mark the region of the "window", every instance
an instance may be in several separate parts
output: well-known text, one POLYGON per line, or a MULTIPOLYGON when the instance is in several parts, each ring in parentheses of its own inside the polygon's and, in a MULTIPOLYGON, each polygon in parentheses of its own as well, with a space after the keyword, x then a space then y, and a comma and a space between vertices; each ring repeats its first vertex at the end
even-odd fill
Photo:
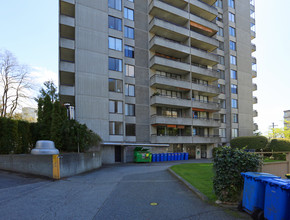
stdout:
POLYGON ((220 114, 221 123, 226 123, 226 115, 224 114, 220 114))
POLYGON ((218 16, 216 18, 217 21, 223 22, 223 14, 219 13, 218 12, 218 16))
POLYGON ((238 94, 237 85, 231 84, 231 93, 236 94, 238 94))
POLYGON ((122 20, 118 18, 110 16, 108 18, 108 27, 112 29, 119 30, 117 31, 122 31, 122 20))
POLYGON ((219 41, 219 49, 223 51, 224 51, 224 42, 219 41))
POLYGON ((255 28, 255 24, 253 23, 250 24, 251 28, 251 31, 255 32, 256 31, 255 28))
POLYGON ((230 40, 230 49, 236 51, 236 42, 230 40))
POLYGON ((236 99, 232 99, 232 108, 238 108, 238 100, 236 99))
POLYGON ((123 91, 123 84, 122 80, 120 80, 109 78, 109 91, 114 92, 122 93, 123 91))
POLYGON ((219 131, 219 136, 223 138, 227 137, 226 136, 226 129, 224 128, 220 128, 219 131))
POLYGON ((121 11, 122 9, 122 0, 108 0, 108 7, 111 8, 121 11))
POLYGON ((232 121, 234 123, 238 123, 238 114, 232 114, 232 118, 233 116, 232 121))
POLYGON ((124 7, 124 16, 125 18, 130 20, 134 20, 134 11, 131 9, 124 7))
POLYGON ((230 71, 231 75, 231 79, 237 79, 237 72, 238 71, 234 70, 231 69, 230 71))
POLYGON ((109 49, 117 50, 118 51, 122 51, 122 39, 115 38, 113 37, 109 37, 109 41, 108 39, 109 45, 109 49))
POLYGON ((232 8, 235 8, 235 4, 234 0, 228 0, 228 6, 232 8))
POLYGON ((221 0, 217 0, 215 4, 216 7, 223 8, 223 1, 221 0))
POLYGON ((219 90, 220 88, 220 92, 224 94, 225 92, 225 85, 219 84, 218 85, 219 90))
POLYGON ((229 28, 229 32, 230 36, 231 36, 235 37, 236 35, 236 33, 235 28, 234 28, 230 26, 229 28))
POLYGON ((122 101, 110 100, 109 103, 109 112, 111 113, 115 113, 122 114, 123 112, 123 103, 122 101))
POLYGON ((129 0, 127 1, 134 2, 134 0, 133 0, 129 0))
POLYGON ((136 125, 134 124, 126 124, 126 136, 136 136, 136 125))
POLYGON ((219 27, 217 34, 219 36, 223 37, 224 35, 223 28, 219 27))
POLYGON ((230 12, 229 13, 229 21, 234 22, 235 22, 235 14, 234 14, 230 12))
POLYGON ((125 64, 125 76, 134 77, 135 77, 134 70, 135 69, 134 66, 127 64, 125 64))
POLYGON ((134 29, 130 27, 126 26, 125 25, 124 32, 124 36, 127 38, 134 39, 134 29))
POLYGON ((232 129, 232 138, 238 137, 238 129, 232 129))
POLYGON ((219 56, 219 63, 222 65, 226 64, 225 63, 224 57, 223 56, 219 56))
POLYGON ((109 57, 109 70, 112 70, 122 72, 122 60, 120 59, 109 57))
POLYGON ((237 65, 237 60, 236 56, 230 55, 230 63, 234 65, 237 65))
POLYGON ((135 96, 135 86, 134 85, 126 84, 125 85, 125 95, 128 96, 135 96))
POLYGON ((255 19, 255 11, 251 10, 250 11, 250 17, 254 19, 255 19))
POLYGON ((125 46, 125 56, 127 57, 134 58, 134 47, 133 47, 126 45, 125 46))
POLYGON ((226 109, 226 100, 221 99, 220 102, 221 108, 226 109))
POLYGON ((135 116, 135 105, 133 104, 125 104, 125 115, 128 116, 135 116))
POLYGON ((109 122, 109 134, 112 135, 123 135, 123 123, 121 122, 109 122))

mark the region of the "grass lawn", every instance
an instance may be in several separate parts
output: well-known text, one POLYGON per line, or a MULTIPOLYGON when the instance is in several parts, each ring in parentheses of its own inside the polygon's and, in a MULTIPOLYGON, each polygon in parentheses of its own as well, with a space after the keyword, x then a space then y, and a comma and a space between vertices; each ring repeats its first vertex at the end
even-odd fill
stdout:
POLYGON ((197 163, 195 164, 185 164, 175 165, 171 167, 172 170, 187 181, 205 195, 209 198, 209 200, 214 202, 217 199, 213 191, 213 172, 212 167, 213 169, 213 164, 211 163, 197 163))
POLYGON ((262 161, 265 163, 270 162, 285 162, 285 160, 277 160, 266 158, 262 161))

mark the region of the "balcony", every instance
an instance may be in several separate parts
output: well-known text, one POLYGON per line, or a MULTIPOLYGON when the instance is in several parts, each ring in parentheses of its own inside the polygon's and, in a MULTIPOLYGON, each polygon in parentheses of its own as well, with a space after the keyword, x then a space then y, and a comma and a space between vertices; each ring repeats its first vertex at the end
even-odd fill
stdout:
POLYGON ((75 72, 75 67, 74 63, 67 62, 61 61, 60 62, 59 70, 65 72, 75 72))
POLYGON ((61 46, 60 51, 60 60, 66 62, 74 63, 75 61, 75 51, 71 49, 63 48, 61 46))
POLYGON ((195 14, 209 21, 211 21, 216 18, 216 17, 218 13, 216 8, 211 5, 208 4, 204 2, 197 0, 186 0, 190 5, 190 12, 193 14, 195 14))
POLYGON ((173 98, 166 96, 156 95, 151 97, 151 105, 154 106, 158 105, 159 106, 164 106, 181 107, 186 107, 190 108, 191 106, 191 100, 189 99, 187 99, 173 98))
POLYGON ((192 90, 194 90, 202 92, 204 95, 212 97, 217 96, 221 93, 220 92, 218 87, 213 85, 208 85, 192 83, 192 90))
POLYGON ((205 51, 197 48, 191 47, 191 60, 193 63, 197 63, 203 65, 213 66, 219 63, 218 58, 218 56, 216 54, 205 51))
POLYGON ((257 91, 257 84, 253 83, 253 86, 252 91, 257 91))
POLYGON ((252 64, 256 64, 257 63, 256 58, 252 56, 251 59, 252 57, 252 64))
POLYGON ((256 45, 252 43, 251 46, 251 51, 254 52, 256 51, 256 45))
POLYGON ((212 51, 216 49, 219 45, 218 40, 215 39, 198 33, 193 31, 190 31, 191 45, 193 47, 208 51, 212 51))
POLYGON ((258 117, 258 111, 257 110, 253 110, 253 117, 258 117))
POLYGON ((218 27, 213 19, 214 23, 210 21, 206 20, 203 18, 193 14, 190 14, 189 18, 190 20, 190 25, 193 30, 197 30, 197 32, 201 33, 204 35, 208 36, 212 36, 218 32, 218 27))
POLYGON ((199 66, 192 65, 191 67, 192 77, 199 78, 208 81, 214 81, 219 79, 220 75, 216 70, 209 69, 207 68, 203 68, 199 66))
POLYGON ((61 0, 61 2, 67 2, 65 3, 75 4, 75 0, 61 0))
POLYGON ((193 136, 192 140, 193 142, 191 143, 202 144, 207 144, 216 143, 220 143, 220 137, 218 136, 199 136, 195 135, 197 136, 193 136))
POLYGON ((258 130, 258 124, 256 123, 253 124, 253 129, 254 131, 258 130))
POLYGON ((75 19, 72 17, 67 16, 63 15, 60 15, 60 24, 61 24, 73 27, 75 26, 75 19))
POLYGON ((185 11, 172 5, 166 3, 159 0, 152 0, 149 6, 149 10, 148 10, 150 15, 160 18, 164 20, 168 20, 170 22, 175 23, 184 27, 188 20, 188 12, 185 11))
POLYGON ((73 40, 62 38, 60 38, 60 46, 61 48, 65 48, 73 50, 75 49, 75 41, 73 40))
POLYGON ((203 2, 207 4, 212 6, 216 1, 217 0, 200 0, 203 2))
POLYGON ((199 136, 163 136, 151 135, 151 143, 162 144, 160 143, 178 144, 184 144, 188 143, 199 144, 205 144, 218 143, 220 142, 220 138, 217 136, 209 136, 205 137, 199 136))
POLYGON ((169 56, 173 56, 177 58, 184 58, 188 56, 189 56, 190 50, 190 48, 189 47, 179 43, 178 42, 163 38, 161 37, 155 36, 150 40, 149 45, 149 49, 152 51, 157 52, 163 54, 165 54, 169 56))
POLYGON ((219 103, 213 102, 209 102, 209 101, 207 102, 195 100, 192 101, 192 106, 193 108, 204 109, 214 112, 217 111, 221 110, 220 109, 219 103))
POLYGON ((200 118, 193 118, 193 122, 192 124, 193 126, 202 127, 220 127, 221 124, 219 119, 207 118, 202 118, 198 117, 200 118))
POLYGON ((190 82, 188 81, 179 80, 163 76, 159 75, 155 74, 157 75, 153 75, 150 79, 150 86, 156 88, 156 87, 166 89, 170 89, 173 87, 182 88, 190 90, 191 89, 190 84, 190 82))
POLYGON ((169 72, 174 72, 178 74, 186 74, 190 72, 190 66, 189 64, 162 57, 157 56, 153 56, 150 60, 150 64, 149 62, 150 68, 151 68, 162 71, 169 72))
POLYGON ((153 124, 160 124, 181 125, 192 125, 192 118, 180 117, 171 117, 156 115, 152 115, 151 118, 150 123, 153 124))
POLYGON ((252 70, 252 78, 256 78, 257 76, 257 71, 256 70, 252 70))
POLYGON ((253 104, 257 104, 258 102, 258 101, 257 97, 253 97, 253 104))
POLYGON ((189 30, 183 27, 165 20, 157 19, 159 18, 156 18, 152 19, 149 25, 149 30, 150 32, 163 37, 172 39, 178 41, 183 42, 187 40, 189 35, 189 30))
POLYGON ((66 0, 68 1, 61 0, 60 3, 60 15, 63 15, 71 17, 75 17, 75 4, 74 0, 66 0))
POLYGON ((251 40, 255 39, 256 37, 256 32, 255 32, 251 30, 251 40))
POLYGON ((177 143, 175 144, 188 143, 192 143, 192 136, 163 136, 151 135, 151 143, 159 144, 165 143, 172 144, 177 143))
POLYGON ((59 91, 61 95, 70 96, 74 96, 75 94, 75 88, 74 86, 60 85, 60 91, 59 91))
POLYGON ((60 38, 70 39, 71 40, 75 40, 75 28, 67 25, 61 24, 60 23, 60 28, 59 32, 60 38))

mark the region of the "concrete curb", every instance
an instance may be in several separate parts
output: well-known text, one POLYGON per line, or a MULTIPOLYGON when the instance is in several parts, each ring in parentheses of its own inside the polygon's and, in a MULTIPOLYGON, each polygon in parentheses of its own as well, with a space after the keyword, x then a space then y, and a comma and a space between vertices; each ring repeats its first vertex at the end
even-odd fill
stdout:
POLYGON ((186 185, 192 192, 198 196, 201 200, 206 201, 208 202, 209 200, 207 196, 206 196, 197 189, 194 187, 188 182, 180 176, 174 172, 171 168, 168 168, 168 171, 174 176, 186 185))

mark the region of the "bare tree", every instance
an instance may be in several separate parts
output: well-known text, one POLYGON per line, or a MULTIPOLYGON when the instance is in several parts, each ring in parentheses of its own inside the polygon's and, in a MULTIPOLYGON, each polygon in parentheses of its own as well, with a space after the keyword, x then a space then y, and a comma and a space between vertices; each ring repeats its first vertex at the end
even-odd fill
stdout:
POLYGON ((17 108, 21 102, 28 98, 27 91, 31 89, 32 82, 30 80, 28 68, 24 65, 20 65, 15 56, 11 52, 7 51, 1 52, 0 50, 0 69, 1 73, 0 86, 1 91, 0 96, 1 94, 0 111, 0 116, 2 117, 13 116, 17 108))

